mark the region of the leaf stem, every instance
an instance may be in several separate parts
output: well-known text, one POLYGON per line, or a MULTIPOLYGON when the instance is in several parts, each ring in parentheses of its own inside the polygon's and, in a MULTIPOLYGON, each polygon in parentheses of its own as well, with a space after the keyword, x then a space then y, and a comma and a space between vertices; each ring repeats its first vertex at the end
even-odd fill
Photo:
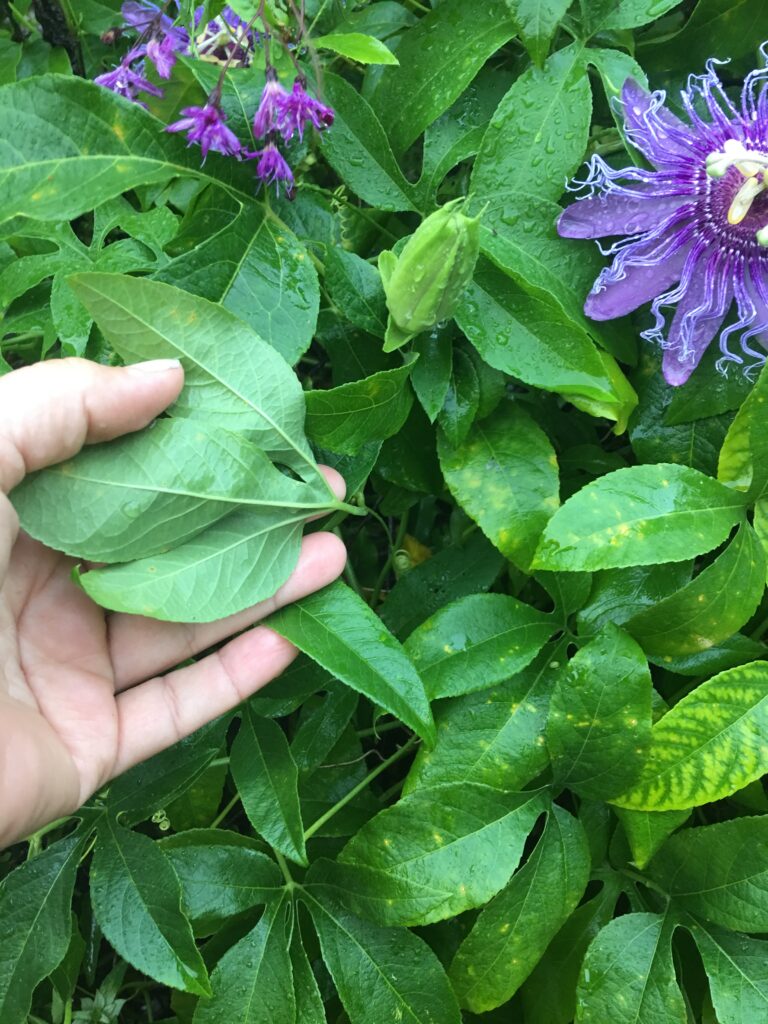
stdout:
POLYGON ((292 876, 287 862, 283 855, 277 850, 273 848, 276 860, 285 880, 287 889, 292 889, 296 887, 296 883, 292 876))
POLYGON ((349 803, 373 781, 389 767, 412 750, 418 741, 416 736, 411 736, 404 745, 399 748, 388 758, 371 771, 359 784, 354 787, 342 798, 307 828, 304 833, 305 841, 313 835, 345 806, 349 803))
POLYGON ((222 811, 217 815, 208 827, 215 830, 221 823, 240 801, 240 796, 237 792, 226 805, 222 811))
POLYGON ((392 567, 396 553, 402 547, 407 530, 409 514, 407 509, 400 520, 396 537, 390 546, 390 550, 387 559, 384 564, 375 585, 371 599, 370 605, 374 610, 378 603, 383 586, 389 572, 392 567))

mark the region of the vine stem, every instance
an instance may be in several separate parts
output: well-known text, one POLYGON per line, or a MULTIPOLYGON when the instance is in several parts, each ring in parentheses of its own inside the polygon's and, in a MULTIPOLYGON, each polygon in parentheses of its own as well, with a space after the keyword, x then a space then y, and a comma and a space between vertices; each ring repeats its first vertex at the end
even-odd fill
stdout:
POLYGON ((286 886, 290 889, 295 887, 296 883, 292 876, 287 862, 284 856, 277 850, 273 848, 276 860, 286 882, 286 886))
POLYGON ((208 827, 212 829, 217 828, 235 806, 239 803, 240 799, 239 793, 236 793, 222 810, 211 823, 208 827))
POLYGON ((313 835, 345 806, 349 803, 373 781, 389 767, 412 750, 418 742, 417 737, 413 736, 393 754, 374 769, 357 785, 352 789, 340 800, 308 827, 304 833, 305 841, 313 835))

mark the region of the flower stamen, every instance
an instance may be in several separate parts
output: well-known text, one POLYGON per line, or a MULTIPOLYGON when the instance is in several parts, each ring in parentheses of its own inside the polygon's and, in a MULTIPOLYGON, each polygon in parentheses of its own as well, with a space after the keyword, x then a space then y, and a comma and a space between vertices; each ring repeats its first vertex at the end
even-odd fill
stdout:
POLYGON ((750 177, 747 177, 733 199, 727 213, 728 224, 735 225, 740 224, 748 214, 754 200, 766 187, 765 177, 761 174, 750 177))

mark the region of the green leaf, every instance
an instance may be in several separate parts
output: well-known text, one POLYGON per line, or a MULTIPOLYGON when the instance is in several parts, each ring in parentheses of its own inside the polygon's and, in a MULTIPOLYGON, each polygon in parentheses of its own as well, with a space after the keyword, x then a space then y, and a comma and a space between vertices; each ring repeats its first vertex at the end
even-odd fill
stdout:
POLYGON ((696 653, 730 637, 751 618, 758 606, 765 588, 766 564, 761 545, 752 527, 744 522, 726 550, 693 580, 676 593, 635 615, 626 622, 625 628, 641 645, 648 654, 678 656, 696 653))
POLYGON ((384 928, 358 918, 345 911, 323 887, 313 886, 304 895, 319 937, 323 958, 332 977, 351 1024, 367 1024, 371 1021, 395 1021, 404 1024, 460 1024, 459 1008, 440 962, 424 941, 412 933, 402 929, 384 928))
POLYGON ((328 684, 327 691, 317 707, 310 702, 304 705, 300 721, 291 741, 291 753, 300 772, 308 772, 319 766, 341 738, 358 705, 358 694, 353 690, 335 681, 328 684))
POLYGON ((514 875, 509 883, 482 911, 461 945, 450 967, 449 977, 461 1005, 478 1014, 504 1004, 515 993, 531 972, 549 944, 581 899, 589 877, 590 859, 588 843, 582 825, 562 809, 553 805, 543 834, 525 865, 514 875))
POLYGON ((13 147, 7 142, 0 151, 0 222, 19 215, 48 220, 69 220, 136 186, 162 183, 179 174, 216 180, 244 196, 252 198, 252 171, 215 153, 201 170, 198 149, 189 149, 181 138, 162 132, 157 120, 138 106, 83 78, 63 75, 44 75, 0 88, 0 138, 15 140, 13 147))
POLYGON ((220 829, 194 829, 167 837, 160 842, 160 848, 177 874, 182 890, 184 907, 197 935, 203 936, 212 934, 231 917, 255 906, 273 900, 283 886, 283 878, 276 864, 266 855, 255 848, 247 837, 220 829))
POLYGON ((605 0, 580 0, 586 27, 591 34, 598 31, 629 29, 640 27, 660 17, 679 4, 679 0, 654 0, 650 3, 646 0, 622 0, 620 6, 605 0))
POLYGON ((417 397, 429 420, 433 423, 442 409, 451 383, 453 355, 452 339, 447 332, 438 329, 418 335, 414 342, 414 349, 420 357, 413 367, 411 382, 417 397))
POLYGON ((390 592, 381 608, 381 618, 390 630, 401 638, 406 637, 433 613, 450 601, 475 593, 487 591, 500 573, 503 563, 502 556, 486 539, 480 531, 476 529, 464 544, 451 545, 411 570, 400 578, 390 592))
POLYGON ((420 925, 442 920, 473 907, 482 906, 506 884, 521 857, 526 838, 547 803, 545 791, 533 793, 505 793, 477 783, 443 785, 415 791, 378 815, 361 828, 342 851, 338 864, 328 864, 326 878, 342 887, 344 902, 381 924, 420 925))
POLYGON ((83 836, 75 835, 59 841, 34 858, 26 861, 6 876, 0 885, 0 915, 2 919, 4 936, 0 944, 0 1016, 4 1024, 26 1024, 34 992, 38 984, 58 966, 67 952, 72 931, 71 902, 76 873, 82 853, 83 836))
POLYGON ((679 810, 651 812, 632 810, 619 807, 612 808, 621 822, 632 852, 633 863, 640 869, 644 869, 658 850, 668 838, 690 815, 690 810, 679 810))
POLYGON ((373 265, 359 256, 340 247, 329 248, 325 256, 325 284, 332 300, 347 320, 356 326, 382 339, 386 329, 387 314, 384 291, 379 272, 373 265))
POLYGON ((473 426, 463 444, 454 446, 441 436, 438 446, 439 457, 446 483, 458 502, 503 554, 525 571, 529 566, 541 532, 559 503, 557 461, 550 441, 538 425, 519 407, 511 403, 504 403, 489 417, 473 426))
POLYGON ((761 661, 726 671, 706 681, 680 700, 653 728, 650 752, 643 774, 637 784, 614 801, 620 806, 643 810, 669 810, 689 808, 728 796, 768 771, 768 748, 764 742, 768 721, 768 666, 761 661))
POLYGON ((691 579, 692 561, 604 570, 592 576, 593 581, 588 603, 578 613, 578 629, 581 637, 596 632, 608 622, 622 626, 637 613, 654 606, 665 598, 684 587, 691 579))
POLYGON ((536 656, 555 629, 551 617, 507 595, 493 594, 469 596, 447 605, 415 630, 405 643, 405 649, 422 677, 430 699, 462 695, 499 683, 520 671, 536 656))
POLYGON ((314 38, 312 42, 316 48, 330 50, 359 63, 366 64, 397 65, 399 61, 386 45, 374 37, 357 32, 335 33, 314 38))
POLYGON ((526 1024, 571 1024, 575 1013, 577 984, 583 959, 590 942, 610 919, 618 894, 618 887, 613 876, 609 878, 598 895, 575 910, 552 941, 541 959, 521 989, 522 1002, 526 1016, 526 1024))
POLYGON ((289 934, 286 918, 289 908, 285 899, 267 908, 256 926, 225 953, 212 973, 211 980, 214 995, 199 1002, 194 1014, 193 1024, 274 1024, 296 1024, 296 1005, 289 948, 289 934))
POLYGON ((320 135, 320 147, 327 160, 353 192, 371 205, 383 210, 403 211, 416 209, 413 187, 404 177, 393 154, 386 134, 373 110, 356 89, 342 78, 331 73, 325 73, 323 79, 326 102, 333 107, 335 114, 333 129, 320 135))
POLYGON ((209 417, 215 412, 217 425, 251 436, 268 454, 304 468, 313 463, 303 433, 304 401, 300 383, 281 356, 243 322, 219 306, 168 285, 152 281, 112 274, 78 274, 69 280, 76 293, 90 311, 112 346, 127 363, 162 357, 180 358, 185 370, 185 387, 171 411, 175 416, 209 417))
POLYGON ((608 623, 598 637, 581 649, 569 662, 567 671, 558 677, 551 697, 546 735, 556 781, 585 797, 602 800, 617 796, 640 776, 651 742, 651 702, 652 684, 645 657, 637 644, 622 630, 608 623))
POLYGON ((480 203, 493 196, 501 179, 506 188, 534 194, 542 199, 559 200, 564 184, 582 160, 587 144, 592 107, 589 82, 585 73, 583 48, 578 44, 574 44, 551 55, 542 69, 531 67, 518 77, 498 107, 490 123, 474 166, 470 189, 480 203))
POLYGON ((434 724, 422 681, 397 641, 360 597, 342 583, 338 582, 281 610, 268 619, 269 626, 292 643, 337 678, 397 717, 429 742, 434 742, 434 724))
POLYGON ((677 982, 672 955, 671 942, 674 925, 663 916, 646 913, 632 913, 615 919, 602 929, 590 946, 585 959, 577 994, 576 1024, 604 1024, 609 1020, 614 1024, 685 1024, 688 1020, 683 997, 677 982))
POLYGON ((400 67, 385 70, 373 94, 372 105, 387 133, 396 153, 402 152, 441 114, 458 98, 489 57, 516 34, 516 26, 503 0, 488 0, 473 10, 471 26, 467 25, 465 0, 444 0, 438 7, 427 14, 401 37, 395 50, 400 67))
POLYGON ((204 726, 182 740, 129 770, 110 783, 106 798, 106 811, 124 824, 131 825, 146 820, 158 809, 166 807, 188 789, 208 768, 221 751, 231 716, 225 715, 204 726))
POLYGON ((413 400, 412 392, 407 382, 413 365, 409 363, 394 369, 381 371, 365 379, 344 384, 334 389, 309 391, 306 395, 307 411, 306 429, 309 438, 314 442, 335 452, 354 455, 361 446, 372 441, 381 441, 398 433, 409 414, 413 400))
POLYGON ((689 927, 698 948, 709 981, 711 998, 720 1024, 743 1024, 748 1021, 756 1022, 768 1018, 768 942, 698 924, 689 927))
POLYGON ((162 984, 198 995, 208 995, 211 991, 205 966, 195 943, 189 922, 183 911, 181 886, 175 872, 157 844, 144 835, 121 828, 107 817, 101 826, 90 872, 90 890, 94 914, 105 936, 119 954, 133 966, 162 984))
POLYGON ((461 349, 456 349, 453 354, 451 376, 442 407, 437 418, 440 427, 451 445, 460 445, 465 439, 478 414, 480 398, 480 388, 477 373, 473 362, 469 355, 461 349))
MULTIPOLYGON (((762 7, 758 9, 748 0, 699 0, 681 30, 661 41, 654 39, 651 46, 641 45, 642 63, 650 70, 657 72, 704 66, 707 59, 713 55, 713 40, 717 53, 744 59, 739 62, 745 71, 754 68, 755 39, 763 39, 768 29, 767 13, 762 7)), ((636 0, 631 6, 634 10, 643 0, 636 0)), ((668 0, 661 0, 665 7, 668 0)))
POLYGON ((267 209, 252 200, 243 202, 221 188, 210 188, 196 203, 193 215, 173 244, 179 254, 153 276, 155 280, 170 284, 221 305, 250 326, 292 365, 310 345, 316 326, 319 304, 319 288, 316 272, 306 249, 286 226, 269 217, 267 209))
POLYGON ((739 491, 744 492, 746 499, 753 501, 761 500, 768 489, 768 473, 765 468, 768 451, 766 444, 766 425, 767 419, 765 409, 768 398, 768 374, 764 370, 744 401, 729 428, 720 452, 718 467, 718 479, 739 491))
POLYGON ((570 0, 507 0, 507 6, 520 28, 521 38, 531 58, 540 67, 547 56, 550 44, 560 21, 570 5, 570 0))
POLYGON ((156 422, 150 429, 102 445, 90 446, 72 459, 29 476, 13 493, 13 502, 25 530, 44 543, 74 556, 102 562, 124 562, 157 554, 190 540, 234 511, 247 509, 281 515, 303 508, 307 516, 328 506, 316 487, 291 479, 279 471, 258 447, 237 434, 198 420, 166 419, 156 422))
POLYGON ((739 496, 714 480, 690 468, 664 463, 655 465, 638 465, 609 473, 583 487, 561 507, 547 525, 537 551, 534 565, 544 569, 591 570, 685 560, 710 550, 722 542, 743 516, 743 504, 739 496))
POLYGON ((277 850, 296 863, 307 865, 306 852, 298 793, 298 771, 283 730, 273 719, 262 718, 248 709, 242 718, 240 730, 233 744, 230 757, 230 769, 248 817, 255 830, 277 850))
POLYGON ((768 815, 739 818, 718 824, 684 830, 670 838, 652 860, 648 873, 680 907, 689 912, 733 931, 768 932, 768 863, 765 858, 768 845, 768 815))
POLYGON ((301 929, 295 920, 289 950, 290 954, 296 1009, 294 1024, 326 1024, 326 1016, 322 997, 314 974, 302 941, 301 929))
POLYGON ((490 365, 535 387, 569 396, 580 396, 607 403, 617 400, 611 381, 598 351, 584 329, 574 322, 551 300, 527 293, 504 272, 481 258, 473 282, 460 302, 455 315, 458 325, 480 354, 490 365))
POLYGON ((506 682, 489 690, 441 703, 436 710, 437 742, 431 751, 420 749, 405 781, 403 795, 408 795, 416 790, 446 783, 480 783, 503 790, 520 790, 546 768, 549 760, 544 737, 548 705, 553 684, 565 661, 565 645, 561 643, 548 644, 531 664, 506 682))

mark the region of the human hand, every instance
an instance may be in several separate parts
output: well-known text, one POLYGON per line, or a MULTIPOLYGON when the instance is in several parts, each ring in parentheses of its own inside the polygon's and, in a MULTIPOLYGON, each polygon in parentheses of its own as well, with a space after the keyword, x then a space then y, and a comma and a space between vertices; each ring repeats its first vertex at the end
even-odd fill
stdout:
MULTIPOLYGON (((78 359, 48 361, 0 377, 0 848, 78 807, 107 781, 229 710, 283 671, 297 653, 291 644, 266 627, 253 628, 194 665, 159 674, 249 626, 275 609, 327 585, 341 573, 346 558, 342 543, 332 534, 318 533, 305 537, 297 569, 273 598, 219 622, 192 626, 104 612, 69 578, 74 560, 47 548, 19 531, 17 516, 7 496, 27 473, 74 456, 84 444, 104 441, 144 427, 177 397, 184 381, 181 366, 167 361, 124 368, 106 367, 78 359)), ((343 481, 329 469, 330 484, 343 496, 343 481)))

